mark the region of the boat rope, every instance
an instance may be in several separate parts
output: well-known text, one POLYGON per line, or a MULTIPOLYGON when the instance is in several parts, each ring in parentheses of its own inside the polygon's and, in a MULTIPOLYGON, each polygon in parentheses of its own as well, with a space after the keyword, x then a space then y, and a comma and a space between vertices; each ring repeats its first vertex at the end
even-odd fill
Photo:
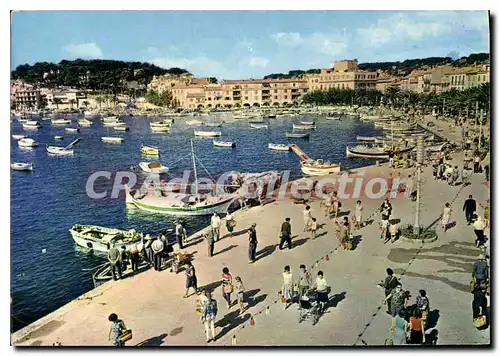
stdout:
POLYGON ((197 161, 209 176, 212 180, 213 181, 215 182, 216 181, 210 174, 201 161, 195 154, 194 156, 197 161))

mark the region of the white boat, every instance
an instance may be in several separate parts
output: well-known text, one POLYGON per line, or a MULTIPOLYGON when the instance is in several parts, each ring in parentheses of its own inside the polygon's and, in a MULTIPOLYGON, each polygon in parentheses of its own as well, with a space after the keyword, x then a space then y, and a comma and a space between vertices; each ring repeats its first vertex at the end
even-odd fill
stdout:
POLYGON ((230 141, 221 141, 213 140, 213 145, 219 147, 225 147, 230 148, 235 147, 235 143, 230 141))
POLYGON ((398 148, 391 149, 391 147, 362 145, 357 145, 352 147, 346 146, 346 157, 349 158, 353 157, 362 158, 374 158, 385 159, 389 158, 390 153, 397 155, 403 154, 411 151, 416 147, 414 146, 398 148))
POLYGON ((63 140, 63 136, 54 136, 54 139, 57 140, 63 140))
POLYGON ((200 131, 194 130, 194 134, 195 136, 204 137, 218 137, 222 135, 221 131, 200 131))
POLYGON ((337 164, 329 162, 325 162, 324 160, 320 159, 315 160, 310 158, 301 150, 299 146, 293 144, 289 146, 299 157, 301 161, 301 170, 304 174, 312 176, 319 176, 331 174, 340 172, 340 164, 337 164))
POLYGON ((52 126, 53 125, 67 125, 71 124, 71 120, 67 119, 51 119, 52 126))
POLYGON ((286 132, 286 137, 291 138, 309 138, 310 135, 307 131, 306 133, 302 132, 286 132))
POLYGON ((153 155, 158 156, 160 153, 159 148, 154 146, 150 146, 142 145, 141 148, 141 153, 147 155, 153 155))
POLYGON ((94 117, 99 116, 99 113, 94 111, 84 111, 84 116, 87 117, 94 117))
POLYGON ((13 170, 20 171, 32 171, 33 169, 33 164, 29 163, 13 162, 15 163, 11 163, 11 167, 13 170))
POLYGON ((69 231, 76 244, 82 247, 96 251, 103 252, 107 252, 112 247, 120 248, 121 246, 125 246, 136 243, 138 244, 142 243, 143 238, 143 234, 139 233, 134 230, 122 230, 97 226, 79 225, 74 225, 69 231))
POLYGON ((37 129, 41 127, 40 123, 38 121, 30 120, 25 121, 27 122, 22 123, 23 128, 30 129, 37 129))
POLYGON ((251 123, 250 126, 251 128, 258 129, 267 129, 268 127, 268 125, 266 124, 255 124, 251 123))
POLYGON ((23 135, 12 135, 12 138, 15 140, 20 140, 26 137, 23 135))
POLYGON ((326 119, 327 120, 337 121, 341 119, 340 118, 339 116, 327 116, 326 119))
POLYGON ((149 173, 156 173, 154 174, 167 173, 168 171, 168 167, 164 166, 159 162, 141 162, 140 161, 139 166, 144 172, 149 173))
POLYGON ((295 124, 294 122, 293 127, 293 129, 296 130, 312 130, 316 128, 317 127, 313 124, 314 125, 307 125, 295 124))
POLYGON ((117 125, 112 127, 116 131, 120 131, 125 132, 130 130, 128 126, 124 125, 117 125))
POLYGON ((38 143, 34 140, 30 138, 23 138, 18 141, 18 145, 22 147, 34 147, 38 146, 38 143))
POLYGON ((303 125, 315 126, 315 122, 313 121, 301 121, 299 122, 303 125))
POLYGON ((103 122, 103 126, 115 127, 118 126, 122 125, 126 125, 126 123, 121 121, 117 118, 115 118, 113 119, 104 120, 103 122))
POLYGON ((370 137, 362 136, 357 136, 357 141, 364 142, 376 142, 377 137, 373 137, 369 136, 370 137))
POLYGON ((289 151, 291 150, 290 145, 282 144, 277 144, 269 143, 268 146, 269 149, 279 151, 289 151))
POLYGON ((150 126, 151 128, 156 127, 166 127, 170 128, 172 121, 170 120, 171 121, 162 120, 164 121, 150 122, 150 126))
POLYGON ((151 131, 155 133, 159 133, 170 132, 171 128, 170 126, 153 126, 152 128, 151 126, 151 131))
POLYGON ((226 213, 229 207, 238 196, 235 194, 217 194, 213 195, 207 194, 198 194, 198 178, 197 178, 195 162, 197 158, 194 153, 193 145, 191 141, 192 157, 195 175, 195 184, 193 184, 194 192, 190 194, 186 193, 176 193, 164 192, 166 194, 158 195, 156 190, 149 190, 145 192, 134 190, 126 187, 126 204, 132 204, 140 209, 157 213, 173 215, 191 215, 195 216, 206 215, 211 215, 214 213, 226 213))
POLYGON ((188 125, 193 125, 191 126, 198 125, 202 125, 203 123, 202 121, 198 120, 190 120, 186 121, 187 126, 188 125))
POLYGON ((88 120, 84 118, 79 120, 78 121, 78 125, 82 126, 83 127, 90 127, 92 125, 92 121, 88 120))
POLYGON ((65 147, 53 146, 51 146, 47 145, 46 148, 47 152, 51 154, 58 155, 71 155, 75 152, 73 149, 75 145, 81 141, 82 140, 78 138, 65 147))
POLYGON ((211 127, 222 127, 223 125, 222 123, 214 122, 207 122, 202 124, 204 125, 202 126, 211 127))
POLYGON ((124 138, 120 137, 116 137, 108 136, 106 137, 101 137, 102 142, 109 143, 122 143, 124 140, 124 138))
POLYGON ((68 132, 73 132, 71 133, 75 132, 77 133, 81 130, 78 128, 65 128, 65 131, 68 132))

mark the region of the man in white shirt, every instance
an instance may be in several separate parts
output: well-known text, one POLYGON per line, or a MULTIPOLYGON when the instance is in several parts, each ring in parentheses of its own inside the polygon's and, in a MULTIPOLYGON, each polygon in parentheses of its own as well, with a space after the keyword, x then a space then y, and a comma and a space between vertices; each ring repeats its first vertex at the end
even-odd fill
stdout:
POLYGON ((215 241, 218 241, 220 236, 220 232, 221 220, 217 213, 214 213, 214 214, 211 219, 211 227, 214 234, 215 241))
POLYGON ((328 288, 328 284, 325 278, 322 270, 317 273, 317 277, 315 282, 317 294, 317 300, 320 304, 321 312, 325 311, 325 307, 329 300, 328 293, 329 293, 328 288))
POLYGON ((309 230, 311 222, 312 217, 310 209, 310 206, 306 206, 304 210, 303 211, 304 227, 304 232, 309 230))

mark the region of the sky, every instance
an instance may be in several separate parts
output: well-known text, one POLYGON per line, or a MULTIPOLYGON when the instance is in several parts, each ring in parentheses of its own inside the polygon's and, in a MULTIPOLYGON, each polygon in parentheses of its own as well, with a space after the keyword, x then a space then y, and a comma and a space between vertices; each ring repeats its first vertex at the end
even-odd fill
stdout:
POLYGON ((91 58, 146 61, 165 68, 178 67, 186 69, 196 76, 230 79, 259 78, 271 73, 285 73, 293 69, 330 68, 335 60, 356 59, 360 62, 393 61, 434 56, 450 56, 454 58, 480 52, 489 52, 489 19, 486 11, 281 11, 23 11, 13 13, 11 21, 11 69, 20 64, 44 61, 58 62, 62 59, 91 58))

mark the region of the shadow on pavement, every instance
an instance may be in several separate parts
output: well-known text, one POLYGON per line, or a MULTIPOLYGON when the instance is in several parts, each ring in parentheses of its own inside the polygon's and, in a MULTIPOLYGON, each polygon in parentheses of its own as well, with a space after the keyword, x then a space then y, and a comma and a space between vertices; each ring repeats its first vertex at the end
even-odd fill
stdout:
POLYGON ((227 247, 220 251, 214 253, 214 256, 216 256, 225 252, 229 251, 234 248, 238 246, 239 245, 231 245, 227 247))
POLYGON ((440 312, 438 309, 434 309, 429 312, 426 328, 428 329, 435 328, 437 325, 437 321, 438 321, 440 316, 440 312))
POLYGON ((306 243, 308 239, 309 238, 301 238, 303 239, 296 240, 292 240, 292 248, 294 248, 302 245, 306 243))
POLYGON ((264 258, 272 254, 276 249, 278 245, 279 244, 275 244, 273 245, 269 245, 256 252, 256 261, 264 258))
POLYGON ((316 239, 317 238, 327 235, 327 233, 329 232, 325 231, 321 233, 316 235, 316 239))
POLYGON ((337 307, 338 304, 343 300, 344 300, 347 293, 345 291, 337 294, 336 294, 329 298, 328 307, 337 307))
POLYGON ((436 345, 438 338, 438 331, 435 329, 434 329, 428 334, 426 334, 426 340, 425 344, 428 345, 436 345))
POLYGON ((159 346, 163 344, 164 344, 164 340, 168 334, 167 333, 163 333, 163 334, 151 338, 141 342, 136 345, 136 346, 143 347, 152 347, 159 346))
POLYGON ((355 250, 361 241, 363 240, 361 235, 357 235, 352 238, 352 249, 350 250, 355 250))
POLYGON ((212 292, 223 283, 219 280, 220 281, 216 281, 201 287, 199 288, 202 289, 203 289, 207 291, 212 292))

